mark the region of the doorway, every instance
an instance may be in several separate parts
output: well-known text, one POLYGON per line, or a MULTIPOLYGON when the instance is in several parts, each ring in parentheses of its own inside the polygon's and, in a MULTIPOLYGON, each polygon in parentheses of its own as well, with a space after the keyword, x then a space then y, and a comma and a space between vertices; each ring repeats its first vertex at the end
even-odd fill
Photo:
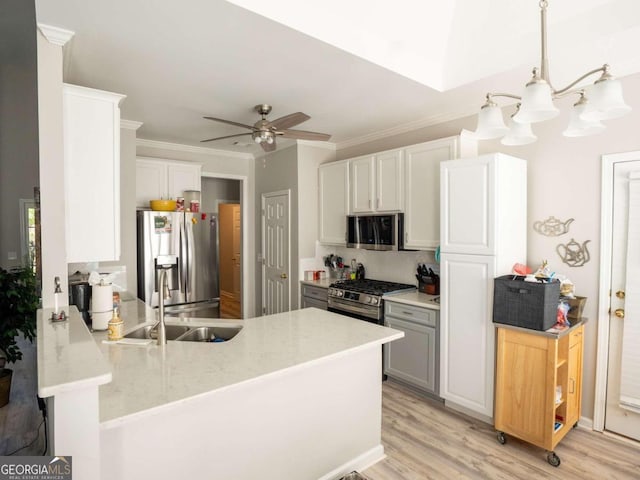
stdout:
POLYGON ((262 313, 268 315, 291 310, 290 279, 290 190, 267 193, 262 195, 262 249, 263 255, 262 278, 262 313))
POLYGON ((241 305, 241 217, 240 204, 234 203, 221 203, 219 207, 219 267, 220 289, 220 318, 242 318, 241 305))
POLYGON ((215 273, 218 277, 220 304, 220 318, 240 318, 247 311, 245 303, 247 296, 244 291, 243 274, 246 243, 243 237, 245 231, 243 213, 244 202, 246 203, 243 179, 220 177, 202 176, 201 181, 201 211, 214 213, 218 220, 217 249, 218 269, 215 273))
POLYGON ((602 204, 601 271, 598 326, 598 350, 596 384, 596 402, 594 416, 594 430, 605 430, 640 441, 640 358, 637 354, 637 346, 640 342, 640 151, 627 153, 603 156, 602 189, 602 204))

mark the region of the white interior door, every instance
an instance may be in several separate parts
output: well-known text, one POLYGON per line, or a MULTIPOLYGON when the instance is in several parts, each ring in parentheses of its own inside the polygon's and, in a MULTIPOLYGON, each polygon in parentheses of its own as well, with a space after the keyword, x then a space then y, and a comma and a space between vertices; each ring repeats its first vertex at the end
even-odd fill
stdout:
POLYGON ((262 296, 263 314, 273 314, 290 310, 290 232, 289 201, 290 193, 288 190, 283 192, 275 192, 262 195, 262 210, 263 222, 262 235, 263 269, 262 296))
POLYGON ((640 343, 640 160, 615 163, 614 169, 611 276, 611 296, 609 324, 609 355, 605 420, 605 429, 640 441, 640 351, 637 347, 640 343))

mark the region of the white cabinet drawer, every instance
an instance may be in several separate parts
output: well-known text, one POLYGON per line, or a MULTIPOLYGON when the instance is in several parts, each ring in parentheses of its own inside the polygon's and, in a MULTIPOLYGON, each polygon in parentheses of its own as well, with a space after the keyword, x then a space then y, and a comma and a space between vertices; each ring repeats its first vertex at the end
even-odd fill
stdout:
POLYGON ((432 327, 436 327, 437 320, 436 311, 430 309, 412 306, 403 303, 395 302, 385 299, 385 317, 395 317, 395 318, 409 321, 423 325, 432 327))

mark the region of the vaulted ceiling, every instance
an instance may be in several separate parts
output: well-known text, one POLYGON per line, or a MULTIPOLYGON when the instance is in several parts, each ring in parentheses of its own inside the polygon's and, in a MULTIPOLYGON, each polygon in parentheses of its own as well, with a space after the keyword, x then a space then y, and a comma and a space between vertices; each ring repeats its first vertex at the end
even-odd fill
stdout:
MULTIPOLYGON (((249 136, 229 139, 201 145, 202 139, 245 132, 240 128, 202 119, 206 115, 252 124, 259 118, 252 106, 263 103, 273 104, 272 119, 300 110, 313 117, 296 128, 329 133, 338 145, 354 144, 367 135, 406 125, 434 123, 475 113, 489 90, 519 93, 530 76, 531 68, 539 64, 540 33, 538 0, 409 0, 397 2, 325 0, 321 2, 236 0, 133 1, 127 0, 36 0, 38 22, 71 30, 76 34, 65 47, 65 78, 67 82, 126 94, 121 117, 145 123, 137 133, 141 138, 255 153, 260 151, 249 136)), ((610 62, 613 75, 622 76, 640 71, 640 3, 636 0, 549 0, 549 55, 554 86, 562 86, 588 70, 610 62)))

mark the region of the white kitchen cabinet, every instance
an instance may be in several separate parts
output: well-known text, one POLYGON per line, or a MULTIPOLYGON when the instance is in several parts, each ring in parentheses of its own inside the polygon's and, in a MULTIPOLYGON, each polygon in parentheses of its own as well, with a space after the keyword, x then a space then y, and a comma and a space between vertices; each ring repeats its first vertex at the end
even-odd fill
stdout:
POLYGON ((185 162, 179 162, 167 160, 138 157, 136 161, 136 206, 144 208, 149 207, 149 201, 155 199, 174 199, 179 196, 183 196, 185 190, 201 190, 201 165, 185 162))
POLYGON ((441 207, 442 214, 441 251, 446 252, 491 255, 499 253, 504 257, 520 258, 522 243, 526 244, 526 161, 503 154, 487 154, 476 158, 443 163, 441 173, 441 207))
POLYGON ((404 209, 405 236, 404 247, 410 249, 416 249, 435 250, 440 243, 440 162, 457 158, 459 153, 458 137, 451 137, 405 148, 404 153, 404 209))
POLYGON ((319 179, 319 227, 319 242, 323 244, 346 245, 346 217, 349 211, 349 161, 339 161, 320 165, 318 173, 319 179))
POLYGON ((351 180, 350 184, 351 202, 351 213, 357 213, 372 212, 374 209, 375 187, 375 156, 366 156, 353 159, 349 161, 350 167, 351 180))
POLYGON ((513 264, 526 261, 527 195, 526 161, 501 154, 490 154, 471 159, 454 160, 441 163, 441 280, 441 395, 451 407, 460 406, 487 419, 493 416, 495 336, 492 320, 494 277, 511 273, 513 264))
POLYGON ((63 90, 63 120, 65 184, 60 194, 64 192, 67 262, 115 261, 120 259, 120 113, 119 104, 126 96, 64 83, 63 90))
POLYGON ((445 400, 477 412, 487 417, 493 417, 494 347, 494 330, 492 322, 493 280, 495 276, 495 257, 489 256, 454 254, 442 254, 440 266, 441 320, 441 383, 440 394, 445 400))
POLYGON ((380 153, 375 156, 376 174, 375 207, 375 211, 380 212, 401 211, 403 206, 403 150, 393 150, 380 153))
POLYGON ((352 213, 367 213, 400 211, 402 207, 402 150, 398 149, 352 159, 350 160, 351 178, 350 186, 352 213))
POLYGON ((384 346, 384 373, 390 377, 400 380, 431 394, 438 396, 438 372, 439 357, 438 326, 438 311, 399 303, 385 298, 385 325, 404 332, 406 336, 384 346))

